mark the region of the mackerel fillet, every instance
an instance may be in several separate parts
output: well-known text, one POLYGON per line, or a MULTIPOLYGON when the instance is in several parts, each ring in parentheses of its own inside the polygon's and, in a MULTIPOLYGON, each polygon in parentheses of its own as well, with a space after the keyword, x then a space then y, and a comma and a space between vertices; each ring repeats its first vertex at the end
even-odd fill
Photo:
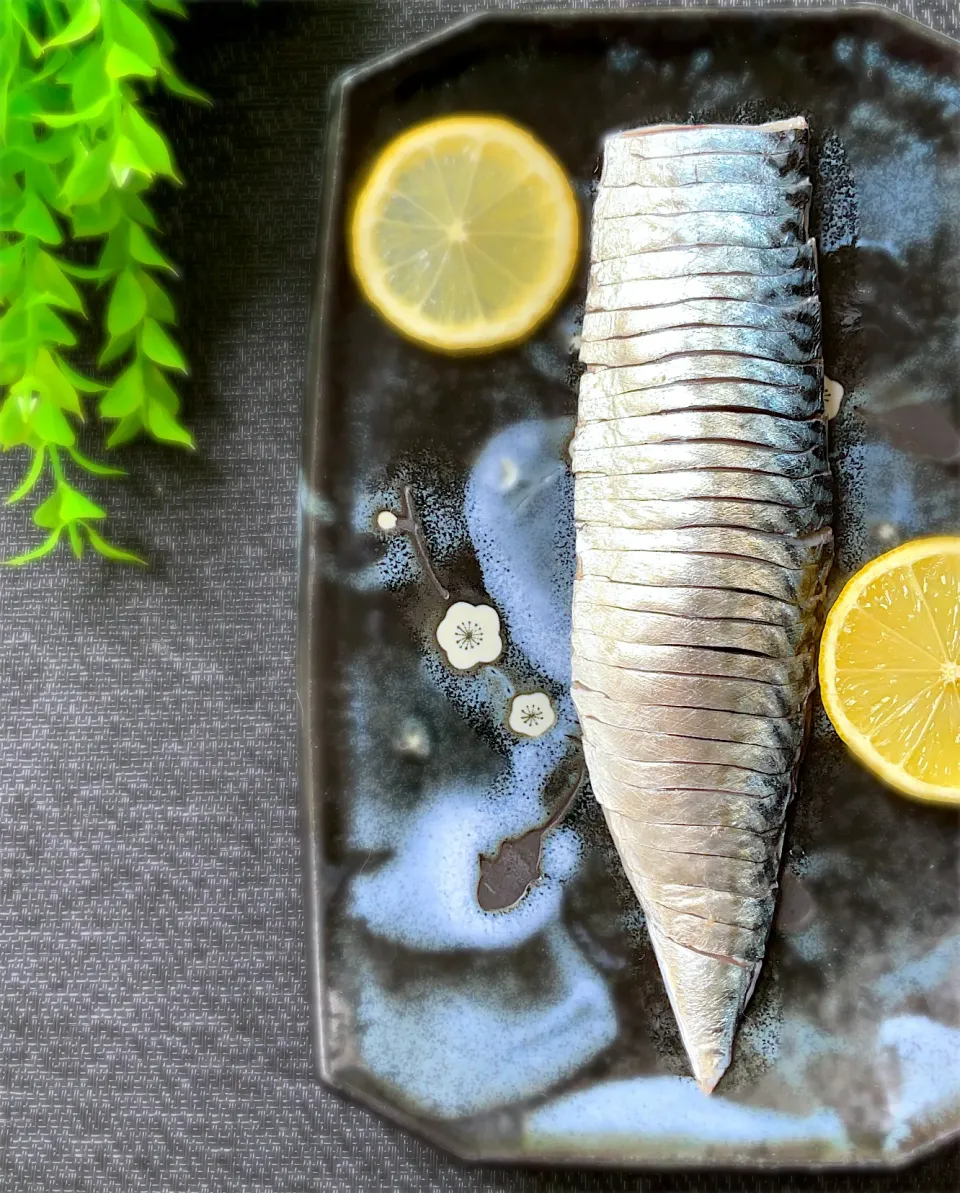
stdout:
POLYGON ((583 374, 573 446, 578 557, 573 604, 573 690, 593 790, 640 904, 694 1075, 703 1090, 710 1093, 729 1065, 737 1026, 757 981, 774 913, 787 807, 795 789, 813 685, 826 577, 832 561, 832 491, 827 458, 816 250, 808 235, 807 125, 799 118, 754 126, 657 126, 609 136, 592 224, 590 277, 581 347, 583 374))

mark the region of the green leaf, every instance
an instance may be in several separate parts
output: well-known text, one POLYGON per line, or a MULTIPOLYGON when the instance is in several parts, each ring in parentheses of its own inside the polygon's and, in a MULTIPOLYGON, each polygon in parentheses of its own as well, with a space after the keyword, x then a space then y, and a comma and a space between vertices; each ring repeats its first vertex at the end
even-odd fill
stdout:
POLYGON ((156 70, 136 54, 127 48, 115 43, 108 52, 106 60, 106 72, 111 79, 121 79, 129 77, 144 77, 151 78, 156 75, 156 70))
POLYGON ((73 347, 77 342, 76 337, 68 325, 42 300, 33 306, 33 332, 39 339, 56 344, 73 347))
POLYGON ((36 129, 37 136, 26 151, 36 160, 50 164, 59 164, 73 154, 76 139, 70 130, 60 130, 44 136, 42 129, 36 129))
POLYGON ((148 316, 144 321, 141 337, 141 345, 144 352, 149 359, 166 368, 174 369, 184 373, 188 372, 186 361, 179 347, 160 324, 148 316))
POLYGON ((143 416, 143 411, 139 409, 121 419, 106 441, 106 448, 111 449, 123 445, 131 440, 144 429, 143 416))
POLYGON ((98 267, 91 267, 80 265, 74 262, 64 260, 59 262, 60 266, 64 273, 85 281, 99 282, 105 280, 111 276, 110 272, 98 267))
POLYGON ((75 208, 70 212, 75 236, 80 237, 99 237, 114 229, 123 216, 117 195, 112 191, 108 191, 99 202, 75 208))
POLYGON ((0 408, 0 444, 5 450, 25 442, 28 432, 21 403, 15 397, 7 397, 0 408))
POLYGON ((38 337, 46 341, 65 346, 74 346, 77 342, 76 337, 66 323, 58 317, 49 306, 41 304, 34 308, 34 329, 38 337))
POLYGON ((129 265, 129 224, 125 221, 121 221, 109 234, 98 262, 98 268, 105 271, 111 275, 119 273, 129 265))
POLYGON ((100 22, 100 5, 99 0, 83 0, 64 29, 57 35, 49 40, 44 48, 48 50, 53 47, 72 44, 85 38, 97 28, 100 22))
POLYGON ((60 356, 56 356, 55 359, 61 373, 79 392, 90 394, 100 393, 105 390, 105 386, 88 378, 76 371, 60 356))
POLYGON ((154 174, 167 176, 175 180, 180 181, 175 169, 168 144, 160 132, 131 105, 124 113, 127 132, 140 152, 145 163, 154 174))
POLYGON ((57 546, 63 529, 58 528, 41 544, 37 547, 20 555, 7 559, 3 561, 6 566, 21 566, 39 559, 53 551, 57 546))
POLYGON ((155 320, 173 325, 176 321, 175 309, 171 300, 165 291, 149 274, 143 273, 139 278, 147 298, 148 312, 155 320))
POLYGON ((59 530, 63 529, 63 522, 60 516, 60 506, 61 496, 59 487, 33 512, 32 519, 36 525, 42 528, 59 530))
POLYGON ((180 0, 148 0, 152 7, 171 15, 182 18, 186 18, 187 12, 180 0))
POLYGON ((97 553, 106 558, 120 562, 124 562, 146 566, 146 561, 134 554, 123 550, 111 544, 104 539, 90 526, 84 524, 84 530, 88 537, 91 545, 97 553))
POLYGON ((41 250, 36 255, 33 266, 31 280, 33 286, 37 292, 46 296, 46 300, 51 304, 82 314, 84 309, 80 295, 66 276, 59 263, 49 254, 41 250))
POLYGON ((176 275, 176 269, 170 260, 156 247, 143 229, 138 224, 131 224, 129 230, 129 251, 134 260, 144 265, 165 269, 176 275))
POLYGON ((157 229, 157 222, 152 212, 144 200, 129 189, 125 189, 120 197, 123 209, 133 222, 153 230, 157 229))
POLYGON ((82 419, 82 410, 77 392, 72 385, 64 376, 48 350, 42 347, 37 354, 34 368, 39 386, 46 397, 57 405, 82 419))
POLYGON ((110 185, 113 148, 109 142, 102 142, 89 152, 81 148, 78 159, 63 183, 62 194, 72 205, 87 205, 99 200, 110 185))
POLYGON ((126 475, 125 470, 98 463, 91 460, 74 448, 68 449, 71 457, 76 465, 92 474, 104 477, 122 477, 126 475))
POLYGON ((161 67, 161 79, 164 87, 173 94, 185 99, 212 106, 212 99, 203 92, 193 87, 180 77, 172 67, 161 67))
POLYGON ((67 531, 70 543, 75 557, 79 559, 83 556, 84 544, 79 532, 75 523, 72 522, 67 525, 67 531))
POLYGON ((111 165, 111 170, 118 186, 123 187, 126 183, 132 171, 152 177, 152 172, 139 150, 132 140, 124 135, 119 135, 113 147, 111 165))
POLYGON ((147 427, 154 438, 163 442, 178 443, 193 449, 195 446, 194 441, 188 430, 180 424, 176 418, 161 404, 155 401, 151 401, 147 411, 147 427))
POLYGON ((70 128, 78 124, 89 124, 105 111, 110 98, 108 94, 86 108, 65 113, 43 112, 36 113, 33 119, 52 128, 61 129, 70 128))
POLYGON ((124 355, 135 342, 135 331, 131 331, 119 336, 111 337, 98 357, 98 364, 103 367, 115 361, 124 355))
POLYGON ((106 518, 106 512, 83 494, 66 484, 61 484, 59 488, 60 498, 60 517, 64 523, 85 520, 100 520, 106 518))
POLYGON ((146 316, 146 296, 133 270, 127 269, 120 274, 114 287, 107 311, 107 327, 111 336, 118 336, 135 328, 146 316))
POLYGON ((143 372, 136 362, 125 370, 102 398, 99 407, 101 416, 105 418, 121 418, 144 406, 146 394, 143 372))
POLYGON ((144 380, 146 392, 150 401, 160 403, 171 415, 175 415, 179 412, 180 406, 179 396, 164 373, 153 364, 148 362, 144 365, 144 380))
POLYGON ((39 196, 29 191, 25 194, 22 207, 14 221, 14 229, 26 236, 34 237, 45 243, 56 245, 62 243, 62 234, 47 206, 39 196))
POLYGON ((46 460, 46 452, 44 447, 36 448, 31 465, 22 482, 6 499, 6 505, 16 504, 29 494, 37 484, 43 472, 46 460))
POLYGON ((75 444, 75 435, 69 423, 59 407, 49 400, 43 400, 38 403, 30 418, 30 428, 41 440, 61 446, 70 447, 75 444))
POLYGON ((117 2, 115 7, 112 11, 114 31, 118 42, 136 55, 149 66, 155 68, 160 65, 161 57, 156 41, 148 23, 129 7, 121 2, 117 2))

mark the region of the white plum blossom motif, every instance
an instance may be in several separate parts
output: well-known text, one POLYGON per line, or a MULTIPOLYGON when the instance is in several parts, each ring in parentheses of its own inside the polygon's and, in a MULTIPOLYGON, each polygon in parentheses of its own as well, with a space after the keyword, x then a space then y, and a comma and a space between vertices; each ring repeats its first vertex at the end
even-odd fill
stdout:
POLYGON ((462 601, 451 604, 436 631, 436 638, 451 665, 458 670, 467 671, 478 665, 492 663, 499 657, 503 650, 500 629, 500 619, 496 610, 490 605, 474 605, 462 601))
POLYGON ((556 714, 548 695, 542 691, 515 696, 511 704, 508 725, 518 735, 534 738, 542 736, 556 724, 556 714))

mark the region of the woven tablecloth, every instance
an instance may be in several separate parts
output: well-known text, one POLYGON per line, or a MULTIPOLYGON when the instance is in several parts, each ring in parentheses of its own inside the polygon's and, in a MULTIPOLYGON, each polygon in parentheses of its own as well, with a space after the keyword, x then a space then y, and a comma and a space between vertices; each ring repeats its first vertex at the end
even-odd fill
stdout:
MULTIPOLYGON (((185 274, 179 290, 184 341, 194 366, 185 405, 199 448, 193 457, 140 444, 123 452, 130 479, 108 487, 114 537, 149 554, 149 571, 77 562, 64 554, 24 572, 0 572, 0 1193, 159 1191, 163 1193, 348 1190, 538 1190, 887 1190, 949 1193, 960 1177, 956 1148, 898 1176, 648 1176, 465 1169, 317 1085, 311 1069, 299 862, 294 673, 298 432, 328 83, 339 70, 485 5, 458 0, 264 0, 258 8, 226 1, 193 4, 190 25, 177 25, 182 71, 215 98, 212 110, 163 101, 158 111, 172 137, 187 186, 160 199, 169 250, 185 274)), ((900 1, 896 7, 950 33, 960 28, 959 0, 900 1)), ((7 541, 21 533, 19 514, 6 513, 7 541)), ((0 460, 4 492, 15 474, 14 460, 0 460)))

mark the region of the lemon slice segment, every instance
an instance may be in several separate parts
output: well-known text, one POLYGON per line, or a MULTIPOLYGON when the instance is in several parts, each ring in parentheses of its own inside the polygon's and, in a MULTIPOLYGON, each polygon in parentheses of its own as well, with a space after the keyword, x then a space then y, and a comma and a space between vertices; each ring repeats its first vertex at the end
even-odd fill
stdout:
POLYGON ((865 765, 898 792, 925 801, 960 805, 960 537, 940 537, 911 541, 872 561, 848 582, 828 615, 818 665, 824 708, 842 740, 865 765))
POLYGON ((417 125, 390 142, 375 161, 352 208, 348 232, 352 269, 366 298, 398 331, 421 344, 450 353, 483 352, 513 344, 528 336, 553 310, 572 279, 579 247, 579 220, 576 199, 560 163, 532 134, 503 118, 465 114, 417 125))

